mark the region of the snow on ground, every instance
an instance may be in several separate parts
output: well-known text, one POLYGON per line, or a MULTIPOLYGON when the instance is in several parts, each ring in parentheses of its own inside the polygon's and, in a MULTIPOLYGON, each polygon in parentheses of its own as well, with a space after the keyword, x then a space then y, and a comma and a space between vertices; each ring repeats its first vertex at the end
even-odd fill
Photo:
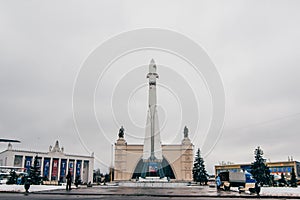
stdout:
MULTIPOLYGON (((30 192, 44 191, 48 190, 65 189, 65 186, 61 186, 45 185, 31 185, 29 191, 30 192)), ((24 185, 10 185, 2 184, 4 185, 0 185, 0 192, 25 192, 24 185)))
POLYGON ((263 187, 261 188, 261 192, 260 194, 264 196, 300 196, 300 187, 295 188, 287 187, 263 187))
MULTIPOLYGON (((260 195, 263 196, 300 196, 300 187, 295 188, 287 187, 262 187, 261 190, 260 195)), ((231 187, 231 190, 237 192, 238 192, 238 188, 236 187, 231 187)), ((249 190, 244 193, 250 194, 249 190)))

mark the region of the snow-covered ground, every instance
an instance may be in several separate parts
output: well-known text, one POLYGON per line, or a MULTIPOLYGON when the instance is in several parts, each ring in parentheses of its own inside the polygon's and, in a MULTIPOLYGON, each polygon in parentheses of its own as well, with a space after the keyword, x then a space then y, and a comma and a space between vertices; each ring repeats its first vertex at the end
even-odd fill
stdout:
MULTIPOLYGON (((61 186, 45 185, 31 185, 29 191, 32 192, 42 191, 51 190, 61 189, 65 189, 65 186, 61 186)), ((5 192, 25 192, 24 185, 10 185, 2 184, 4 185, 0 185, 0 191, 5 192)))
MULTIPOLYGON (((300 187, 295 188, 287 187, 262 187, 261 190, 260 195, 263 196, 300 196, 300 187)), ((237 192, 238 192, 238 188, 236 187, 232 187, 231 190, 237 192)), ((250 194, 249 190, 248 192, 247 190, 246 193, 250 194)))
POLYGON ((287 187, 262 187, 261 189, 261 193, 259 194, 266 196, 300 196, 300 187, 295 188, 287 187))

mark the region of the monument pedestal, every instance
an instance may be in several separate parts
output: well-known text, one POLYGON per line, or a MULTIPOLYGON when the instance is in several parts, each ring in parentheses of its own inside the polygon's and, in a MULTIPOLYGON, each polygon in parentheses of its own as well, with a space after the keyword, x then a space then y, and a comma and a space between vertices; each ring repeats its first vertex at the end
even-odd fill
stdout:
POLYGON ((158 177, 148 177, 144 178, 140 177, 139 178, 137 182, 143 182, 147 183, 146 182, 150 183, 159 182, 157 183, 165 182, 169 182, 167 178, 167 177, 162 178, 158 177))
POLYGON ((121 187, 132 187, 151 188, 171 188, 186 187, 190 186, 190 182, 169 182, 167 179, 167 178, 160 179, 157 177, 153 177, 155 179, 152 179, 152 177, 148 177, 146 179, 140 178, 139 179, 139 180, 135 182, 131 181, 126 181, 118 182, 117 185, 121 187), (156 178, 157 178, 159 179, 157 180, 156 178))

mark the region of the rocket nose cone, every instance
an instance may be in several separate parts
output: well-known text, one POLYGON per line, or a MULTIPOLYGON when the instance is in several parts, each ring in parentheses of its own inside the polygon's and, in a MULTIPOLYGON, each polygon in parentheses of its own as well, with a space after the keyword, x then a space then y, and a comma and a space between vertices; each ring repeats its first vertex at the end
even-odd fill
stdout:
POLYGON ((152 57, 149 67, 149 72, 156 72, 156 65, 154 60, 152 57))

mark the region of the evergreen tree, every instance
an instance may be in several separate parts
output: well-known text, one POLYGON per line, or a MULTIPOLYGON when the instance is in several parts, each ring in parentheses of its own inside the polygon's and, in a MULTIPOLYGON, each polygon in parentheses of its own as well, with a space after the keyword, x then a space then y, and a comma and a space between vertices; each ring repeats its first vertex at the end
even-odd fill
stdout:
POLYGON ((104 176, 104 183, 105 181, 104 185, 106 182, 110 182, 110 177, 108 173, 107 172, 104 176))
POLYGON ((265 163, 265 159, 263 157, 263 152, 261 148, 259 147, 256 148, 254 152, 255 156, 255 161, 252 163, 251 172, 253 176, 260 185, 262 186, 265 184, 269 185, 270 183, 270 171, 268 167, 267 167, 265 163))
POLYGON ((99 168, 93 171, 93 182, 97 183, 98 185, 101 181, 101 175, 102 175, 99 168))
POLYGON ((270 186, 276 187, 277 186, 274 175, 270 175, 270 186))
POLYGON ((297 181, 295 171, 293 167, 292 169, 291 176, 291 180, 290 181, 291 187, 297 187, 297 181))
POLYGON ((208 181, 208 175, 206 170, 205 167, 203 157, 202 159, 200 152, 200 150, 199 147, 196 153, 194 164, 193 171, 193 179, 195 182, 199 182, 201 186, 202 185, 204 184, 206 185, 208 181))
POLYGON ((78 185, 82 184, 82 182, 79 175, 76 175, 75 179, 74 184, 76 187, 77 189, 78 185))
POLYGON ((10 171, 10 176, 6 184, 16 184, 17 180, 17 175, 15 171, 13 170, 10 171))
POLYGON ((281 173, 281 178, 277 181, 279 182, 279 186, 285 186, 287 183, 285 177, 283 173, 281 173))
POLYGON ((40 165, 38 160, 38 156, 35 156, 33 166, 30 167, 30 171, 29 176, 31 179, 31 183, 35 185, 39 185, 41 183, 41 179, 40 174, 41 176, 40 165))

